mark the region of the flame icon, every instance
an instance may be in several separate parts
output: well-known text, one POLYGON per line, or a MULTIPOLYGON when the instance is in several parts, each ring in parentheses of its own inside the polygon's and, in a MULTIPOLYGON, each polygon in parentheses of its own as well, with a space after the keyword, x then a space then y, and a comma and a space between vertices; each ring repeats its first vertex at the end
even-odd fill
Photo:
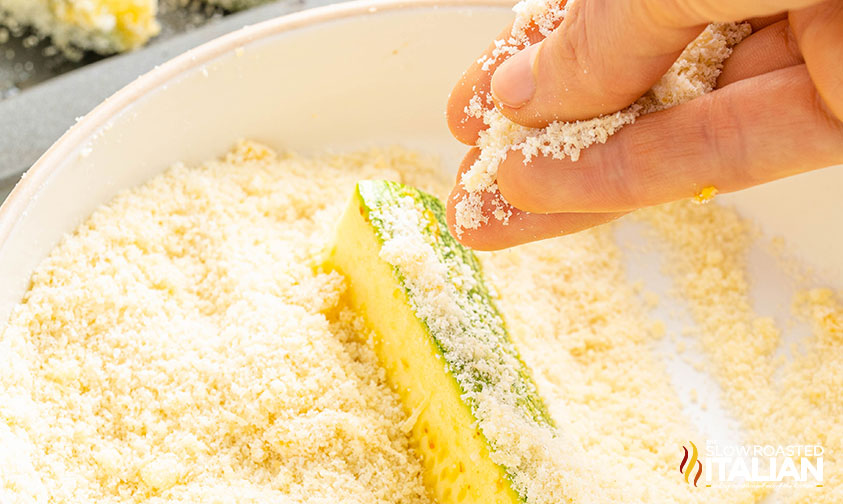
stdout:
POLYGON ((679 467, 680 471, 684 476, 686 482, 690 484, 689 478, 693 472, 696 463, 697 469, 696 475, 693 480, 693 485, 696 487, 702 473, 702 467, 701 463, 698 459, 698 450, 694 443, 690 442, 692 449, 691 453, 685 446, 683 446, 684 456, 679 467))

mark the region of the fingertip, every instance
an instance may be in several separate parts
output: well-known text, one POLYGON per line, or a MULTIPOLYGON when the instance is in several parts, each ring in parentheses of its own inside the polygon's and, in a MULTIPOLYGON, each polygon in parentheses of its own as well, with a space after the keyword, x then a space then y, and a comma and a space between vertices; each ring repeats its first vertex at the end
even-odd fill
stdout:
POLYGON ((456 224, 456 203, 460 201, 466 194, 459 183, 462 176, 472 165, 479 155, 480 149, 475 147, 469 150, 463 158, 457 170, 454 187, 446 200, 446 220, 449 230, 454 237, 459 241, 462 233, 457 231, 456 224))
POLYGON ((787 19, 787 13, 785 12, 774 14, 774 15, 751 18, 746 20, 750 25, 753 33, 758 31, 768 26, 780 21, 787 19))
POLYGON ((498 188, 503 197, 514 206, 523 210, 536 213, 542 213, 536 206, 533 201, 534 191, 530 186, 527 174, 529 166, 525 164, 525 156, 519 151, 513 150, 508 153, 506 157, 499 165, 497 175, 497 182, 498 188))
POLYGON ((735 46, 729 58, 724 62, 721 72, 717 79, 717 88, 722 88, 733 83, 780 69, 804 63, 800 48, 786 20, 781 20, 757 30, 735 46))
POLYGON ((496 237, 483 228, 473 230, 467 230, 461 234, 461 236, 456 239, 464 246, 476 251, 487 252, 501 250, 517 245, 517 244, 508 245, 499 242, 496 237))
POLYGON ((475 229, 456 229, 456 204, 464 198, 466 194, 460 187, 455 187, 446 201, 446 220, 450 232, 458 242, 472 249, 482 251, 491 251, 504 249, 532 242, 556 237, 576 232, 614 220, 624 213, 575 213, 539 214, 527 212, 514 207, 501 198, 500 193, 482 193, 482 214, 488 216, 488 220, 475 229), (491 216, 502 207, 508 217, 503 221, 491 216))
POLYGON ((493 218, 476 229, 464 229, 457 240, 464 245, 477 251, 492 251, 510 248, 529 243, 558 237, 575 233, 616 220, 625 214, 621 213, 543 214, 536 214, 512 208, 510 218, 506 221, 501 221, 493 218))

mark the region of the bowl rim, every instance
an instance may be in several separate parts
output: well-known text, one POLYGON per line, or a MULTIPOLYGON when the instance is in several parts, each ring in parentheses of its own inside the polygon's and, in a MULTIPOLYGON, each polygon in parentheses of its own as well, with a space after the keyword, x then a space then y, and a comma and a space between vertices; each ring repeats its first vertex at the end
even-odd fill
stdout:
POLYGON ((0 207, 0 249, 6 244, 20 218, 52 174, 78 148, 94 134, 144 95, 154 91, 181 74, 199 68, 212 60, 257 40, 310 25, 380 12, 421 8, 456 7, 510 7, 514 4, 512 0, 354 0, 297 11, 244 27, 209 41, 176 56, 137 78, 107 98, 66 131, 29 169, 25 171, 0 207))

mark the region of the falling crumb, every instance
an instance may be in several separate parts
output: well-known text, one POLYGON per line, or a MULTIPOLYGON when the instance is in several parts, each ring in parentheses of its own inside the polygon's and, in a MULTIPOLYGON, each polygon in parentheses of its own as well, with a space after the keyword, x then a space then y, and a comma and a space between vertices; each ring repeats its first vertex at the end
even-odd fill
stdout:
POLYGON ((307 503, 318 502, 432 504, 422 484, 421 467, 400 427, 408 420, 396 395, 388 387, 362 322, 340 304, 344 279, 316 267, 320 252, 333 238, 335 224, 358 178, 391 178, 422 185, 435 182, 432 163, 400 149, 372 151, 308 159, 244 141, 222 159, 195 166, 178 164, 140 187, 121 193, 63 240, 33 274, 30 288, 0 335, 0 502, 138 503, 261 502, 307 503))
POLYGON ((714 186, 706 186, 697 193, 694 198, 694 201, 699 204, 705 204, 711 201, 718 193, 718 189, 714 186))
POLYGON ((72 59, 79 59, 82 55, 80 49, 106 54, 130 50, 141 46, 160 31, 160 26, 155 17, 158 9, 158 0, 134 0, 130 2, 89 1, 0 0, 0 24, 7 26, 14 32, 22 32, 26 28, 32 28, 36 33, 22 40, 24 47, 32 47, 45 38, 49 38, 53 46, 72 59))

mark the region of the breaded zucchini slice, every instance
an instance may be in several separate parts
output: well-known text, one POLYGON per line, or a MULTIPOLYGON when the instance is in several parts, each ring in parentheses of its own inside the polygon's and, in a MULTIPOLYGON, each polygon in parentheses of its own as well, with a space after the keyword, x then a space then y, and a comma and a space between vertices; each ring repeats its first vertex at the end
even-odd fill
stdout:
POLYGON ((328 264, 348 278, 347 301, 364 319, 374 334, 376 352, 386 372, 389 383, 400 396, 409 415, 406 427, 425 468, 425 481, 440 503, 505 503, 530 502, 529 475, 518 476, 528 461, 517 445, 537 431, 552 436, 553 424, 526 366, 519 357, 482 275, 479 260, 448 233, 441 201, 412 187, 388 181, 361 181, 341 221, 328 264))

